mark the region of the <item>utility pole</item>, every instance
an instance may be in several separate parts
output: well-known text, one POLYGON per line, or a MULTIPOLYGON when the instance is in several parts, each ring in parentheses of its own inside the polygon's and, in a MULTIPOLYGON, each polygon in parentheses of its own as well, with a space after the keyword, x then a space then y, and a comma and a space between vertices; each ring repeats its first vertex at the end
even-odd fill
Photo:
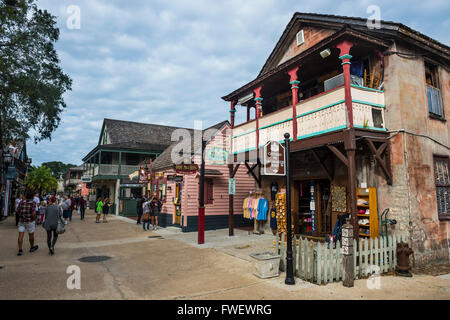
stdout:
POLYGON ((206 145, 206 141, 204 141, 203 136, 202 134, 201 162, 200 173, 200 193, 199 197, 198 220, 198 244, 204 244, 204 229, 205 217, 204 196, 204 189, 205 167, 205 161, 204 156, 206 145))

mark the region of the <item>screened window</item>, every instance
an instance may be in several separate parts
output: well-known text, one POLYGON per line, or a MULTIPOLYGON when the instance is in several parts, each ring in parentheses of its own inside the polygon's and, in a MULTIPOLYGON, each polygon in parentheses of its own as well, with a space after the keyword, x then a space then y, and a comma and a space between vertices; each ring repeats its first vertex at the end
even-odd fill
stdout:
POLYGON ((437 204, 439 219, 450 219, 450 188, 449 165, 449 158, 439 157, 434 157, 434 167, 436 190, 437 204))

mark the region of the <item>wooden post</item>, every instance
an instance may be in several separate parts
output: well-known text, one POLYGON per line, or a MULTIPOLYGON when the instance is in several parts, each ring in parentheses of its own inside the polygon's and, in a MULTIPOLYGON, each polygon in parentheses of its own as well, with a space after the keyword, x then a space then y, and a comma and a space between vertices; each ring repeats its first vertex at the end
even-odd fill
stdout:
POLYGON ((254 90, 255 95, 256 111, 256 150, 258 153, 259 147, 259 120, 262 109, 262 102, 263 98, 261 96, 262 85, 254 90))
POLYGON ((354 231, 353 226, 349 222, 347 218, 347 222, 344 225, 342 229, 342 242, 343 264, 343 285, 346 287, 354 287, 354 264, 353 235, 354 231))
POLYGON ((293 140, 296 141, 298 136, 297 131, 297 117, 296 106, 298 102, 298 92, 299 88, 298 86, 300 82, 299 80, 298 82, 297 72, 299 69, 299 67, 295 67, 295 68, 289 71, 288 72, 288 73, 290 77, 290 81, 292 93, 292 97, 293 127, 293 140))
POLYGON ((234 128, 235 122, 235 118, 236 108, 235 110, 236 101, 231 101, 230 114, 230 118, 231 128, 234 128))
POLYGON ((350 210, 351 222, 355 230, 354 234, 354 238, 357 239, 359 238, 359 228, 357 216, 356 195, 356 170, 355 159, 356 147, 355 134, 354 129, 350 129, 346 131, 344 139, 344 144, 347 156, 348 166, 347 165, 348 175, 348 190, 350 198, 350 210))
POLYGON ((351 79, 350 68, 351 64, 350 59, 353 57, 349 54, 353 44, 347 41, 344 41, 336 46, 340 51, 340 55, 339 59, 342 60, 342 64, 344 77, 345 95, 345 103, 347 111, 347 128, 353 128, 353 113, 352 107, 351 84, 351 79))

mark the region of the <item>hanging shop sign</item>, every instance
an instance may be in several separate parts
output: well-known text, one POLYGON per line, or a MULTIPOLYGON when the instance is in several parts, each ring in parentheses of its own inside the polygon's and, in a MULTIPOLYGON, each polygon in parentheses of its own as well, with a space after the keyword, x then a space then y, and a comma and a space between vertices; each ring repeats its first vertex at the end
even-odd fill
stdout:
POLYGON ((82 176, 81 178, 81 182, 84 183, 91 183, 92 181, 92 176, 82 176))
POLYGON ((225 165, 228 157, 228 153, 225 149, 217 148, 212 148, 207 151, 207 156, 209 160, 211 165, 225 165))
POLYGON ((174 166, 177 173, 196 173, 199 169, 199 168, 197 164, 178 164, 174 166))
POLYGON ((277 141, 270 141, 264 146, 263 153, 264 151, 263 158, 263 175, 268 175, 285 176, 285 150, 284 146, 277 141))
POLYGON ((139 176, 138 183, 142 184, 146 184, 147 183, 151 180, 151 176, 150 171, 149 171, 145 169, 140 169, 139 172, 139 176))
POLYGON ((155 175, 156 178, 160 178, 164 177, 164 172, 156 172, 155 175))
POLYGON ((183 176, 175 175, 168 175, 167 177, 167 181, 182 182, 183 182, 183 176))
POLYGON ((236 180, 233 178, 229 178, 229 189, 228 194, 231 195, 235 195, 236 189, 236 180))

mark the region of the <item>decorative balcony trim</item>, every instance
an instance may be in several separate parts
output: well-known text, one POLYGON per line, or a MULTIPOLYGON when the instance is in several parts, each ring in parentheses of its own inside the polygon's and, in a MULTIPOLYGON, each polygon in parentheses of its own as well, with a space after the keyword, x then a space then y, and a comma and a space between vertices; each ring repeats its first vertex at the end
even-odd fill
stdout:
POLYGON ((373 106, 375 107, 386 108, 386 106, 384 105, 374 103, 365 101, 352 99, 352 102, 357 103, 373 106))
POLYGON ((252 133, 256 131, 256 129, 249 131, 244 133, 232 136, 232 138, 236 138, 242 136, 252 133))
POLYGON ((384 93, 384 90, 373 89, 368 87, 359 86, 357 85, 351 84, 351 88, 352 87, 364 90, 372 91, 382 93, 384 93))
POLYGON ((344 129, 348 126, 344 125, 340 125, 342 126, 335 127, 330 129, 324 130, 301 136, 298 136, 298 139, 303 139, 318 135, 328 133, 330 132, 339 130, 344 129))
POLYGON ((259 128, 259 130, 265 129, 270 127, 275 126, 279 124, 285 123, 285 122, 293 120, 293 119, 291 116, 290 118, 280 121, 277 122, 269 125, 264 126, 259 128))
POLYGON ((316 112, 332 107, 340 104, 345 102, 345 100, 341 100, 337 102, 336 102, 320 108, 310 111, 307 112, 296 116, 299 118, 316 112))

